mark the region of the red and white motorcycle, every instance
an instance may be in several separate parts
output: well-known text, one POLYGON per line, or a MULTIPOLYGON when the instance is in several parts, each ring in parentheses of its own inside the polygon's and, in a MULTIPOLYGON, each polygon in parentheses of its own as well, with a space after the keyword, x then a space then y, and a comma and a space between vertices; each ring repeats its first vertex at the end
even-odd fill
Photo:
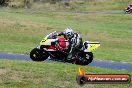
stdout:
POLYGON ((130 5, 126 8, 125 9, 125 13, 132 13, 132 4, 130 5))
MULTIPOLYGON (((69 53, 68 51, 67 53, 67 47, 69 46, 69 42, 64 38, 57 38, 57 32, 53 32, 51 33, 41 40, 43 41, 40 42, 40 46, 37 47, 32 50, 31 50, 30 54, 30 58, 34 61, 43 61, 47 59, 49 57, 54 60, 58 59, 59 60, 64 60, 66 59, 69 53)), ((92 42, 87 41, 83 42, 83 48, 82 46, 81 50, 76 51, 76 55, 75 53, 74 56, 72 56, 70 60, 66 60, 68 62, 81 65, 87 65, 92 62, 93 58, 93 54, 92 52, 97 49, 100 45, 100 43, 98 42, 92 42)))

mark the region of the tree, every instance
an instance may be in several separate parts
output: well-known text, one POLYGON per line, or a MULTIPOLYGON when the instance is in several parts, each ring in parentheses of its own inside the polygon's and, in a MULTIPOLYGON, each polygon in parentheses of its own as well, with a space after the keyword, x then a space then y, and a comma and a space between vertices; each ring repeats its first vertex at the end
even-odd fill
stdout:
POLYGON ((0 0, 0 5, 3 6, 7 6, 9 1, 10 0, 0 0))
POLYGON ((61 1, 63 0, 49 0, 51 4, 54 4, 61 1))
POLYGON ((26 9, 30 8, 31 4, 30 5, 30 0, 24 0, 24 8, 26 9))

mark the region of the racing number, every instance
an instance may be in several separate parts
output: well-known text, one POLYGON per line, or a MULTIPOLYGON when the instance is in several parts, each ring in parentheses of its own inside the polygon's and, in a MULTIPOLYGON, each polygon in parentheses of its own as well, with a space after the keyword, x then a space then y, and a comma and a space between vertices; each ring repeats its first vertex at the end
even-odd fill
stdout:
POLYGON ((42 42, 44 42, 48 39, 43 39, 42 42))

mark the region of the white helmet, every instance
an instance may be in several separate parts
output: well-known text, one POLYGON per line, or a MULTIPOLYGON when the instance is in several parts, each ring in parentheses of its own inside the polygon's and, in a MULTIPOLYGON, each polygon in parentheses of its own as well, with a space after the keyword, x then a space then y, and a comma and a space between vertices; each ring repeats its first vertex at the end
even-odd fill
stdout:
POLYGON ((74 35, 74 33, 72 29, 71 28, 67 28, 64 30, 64 34, 69 38, 72 38, 74 35))
POLYGON ((132 7, 132 4, 128 5, 131 7, 132 7))

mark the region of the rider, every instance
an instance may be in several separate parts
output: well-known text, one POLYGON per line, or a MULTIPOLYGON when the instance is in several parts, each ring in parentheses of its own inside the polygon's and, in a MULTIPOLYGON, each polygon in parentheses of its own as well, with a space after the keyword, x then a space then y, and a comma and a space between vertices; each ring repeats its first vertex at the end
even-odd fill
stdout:
POLYGON ((74 54, 76 50, 80 50, 82 48, 82 44, 83 44, 81 36, 77 33, 73 32, 74 31, 70 28, 66 28, 63 32, 58 33, 58 37, 59 36, 63 35, 66 40, 68 40, 69 44, 68 50, 67 48, 69 54, 68 55, 67 59, 71 59, 74 54))
POLYGON ((129 6, 128 4, 127 10, 128 10, 132 9, 132 4, 130 4, 129 6))

